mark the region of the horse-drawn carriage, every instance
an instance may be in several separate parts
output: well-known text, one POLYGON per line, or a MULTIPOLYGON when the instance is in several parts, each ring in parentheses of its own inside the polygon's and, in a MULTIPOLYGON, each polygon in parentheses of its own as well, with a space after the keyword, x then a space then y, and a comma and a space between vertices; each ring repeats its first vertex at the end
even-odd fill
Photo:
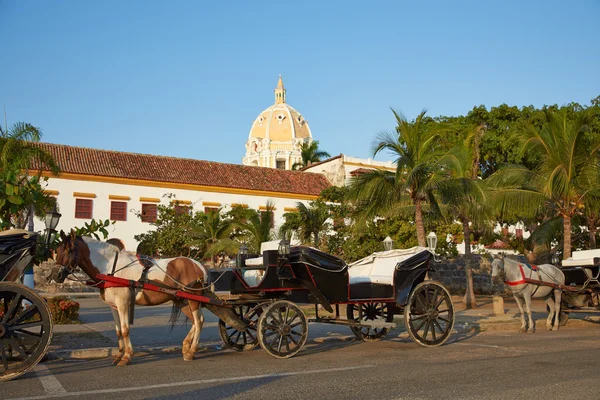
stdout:
POLYGON ((24 269, 31 264, 36 253, 37 233, 21 230, 0 231, 0 382, 16 378, 34 367, 44 356, 50 343, 52 335, 52 322, 46 302, 32 290, 17 282, 22 276, 24 269))
POLYGON ((240 331, 221 320, 219 325, 221 337, 228 347, 240 351, 252 349, 259 344, 269 354, 278 358, 287 358, 297 353, 306 342, 309 322, 347 325, 358 338, 365 341, 380 340, 394 326, 393 319, 394 315, 403 313, 407 330, 415 341, 424 346, 439 346, 447 340, 454 324, 454 309, 449 293, 441 284, 424 279, 434 255, 428 249, 416 247, 411 249, 379 252, 347 266, 343 260, 310 247, 295 246, 288 249, 284 243, 278 250, 264 250, 262 256, 252 258, 238 257, 238 267, 211 271, 209 280, 217 296, 227 305, 232 306, 235 312, 249 327, 244 331, 240 331), (315 304, 314 317, 308 319, 299 304, 315 304), (340 315, 340 305, 346 305, 346 319, 340 315), (323 316, 325 310, 333 315, 323 316))
POLYGON ((185 360, 193 359, 203 321, 200 306, 204 306, 220 318, 219 329, 222 339, 228 347, 240 351, 252 349, 260 344, 267 353, 278 358, 291 357, 302 349, 307 340, 309 322, 348 325, 358 338, 368 341, 382 339, 393 326, 393 315, 403 313, 408 332, 415 341, 424 346, 439 346, 448 339, 454 325, 454 307, 447 289, 435 281, 424 280, 434 254, 422 246, 406 250, 394 250, 377 253, 350 265, 338 258, 309 247, 291 246, 286 240, 275 244, 277 249, 263 248, 262 256, 254 257, 239 253, 236 267, 209 271, 189 258, 159 259, 141 264, 133 253, 123 252, 107 243, 88 238, 62 235, 62 243, 57 252, 57 262, 63 266, 62 278, 80 267, 93 280, 89 283, 102 290, 103 299, 113 307, 121 354, 114 361, 120 365, 128 365, 133 354, 128 336, 134 304, 153 305, 171 300, 194 324, 181 347, 185 360), (299 304, 315 304, 315 315, 309 319, 299 304), (340 313, 340 305, 346 305, 346 319, 340 313), (335 315, 323 316, 321 308, 335 315))

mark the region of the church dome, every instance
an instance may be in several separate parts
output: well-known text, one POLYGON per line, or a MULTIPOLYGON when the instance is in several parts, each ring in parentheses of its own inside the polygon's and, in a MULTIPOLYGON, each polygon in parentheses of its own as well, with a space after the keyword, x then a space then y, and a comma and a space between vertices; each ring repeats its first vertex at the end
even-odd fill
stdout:
POLYGON ((304 141, 312 139, 311 131, 307 122, 301 114, 286 102, 286 92, 280 75, 277 87, 275 90, 275 104, 269 107, 260 113, 254 121, 250 130, 248 140, 254 138, 278 142, 291 142, 300 139, 304 141))
POLYGON ((275 104, 262 111, 253 122, 246 144, 246 154, 243 160, 243 165, 250 165, 284 169, 291 169, 302 160, 301 155, 302 144, 312 142, 312 135, 308 123, 298 111, 286 103, 286 92, 280 74, 275 93, 275 104))

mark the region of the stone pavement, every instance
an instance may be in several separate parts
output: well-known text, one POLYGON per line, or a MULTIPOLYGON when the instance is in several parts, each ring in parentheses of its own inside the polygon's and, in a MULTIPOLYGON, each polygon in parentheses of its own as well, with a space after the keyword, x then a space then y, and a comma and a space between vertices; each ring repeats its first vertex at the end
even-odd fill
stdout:
MULTIPOLYGON (((76 294, 70 293, 69 295, 80 303, 80 324, 54 325, 54 337, 47 357, 53 359, 82 358, 86 359, 108 357, 116 354, 116 335, 110 309, 99 298, 97 294, 86 293, 76 294)), ((184 317, 173 327, 168 323, 171 310, 170 304, 151 307, 135 307, 135 322, 131 330, 131 337, 136 355, 166 352, 179 352, 181 344, 190 327, 189 323, 183 324, 184 317)), ((453 296, 456 315, 454 330, 459 334, 477 334, 484 331, 501 330, 513 331, 517 334, 520 324, 518 307, 512 298, 504 298, 505 315, 494 316, 492 296, 479 296, 477 300, 478 308, 466 311, 461 297, 453 296)), ((320 343, 331 340, 355 340, 348 327, 343 326, 312 323, 309 327, 309 341, 320 343)), ((205 321, 200 340, 201 348, 225 349, 218 334, 218 319, 205 309, 205 321)), ((590 327, 599 322, 599 315, 587 314, 571 314, 568 324, 563 329, 590 327)), ((540 300, 534 300, 532 306, 537 330, 544 330, 547 314, 545 304, 540 300)), ((390 335, 401 336, 406 335, 402 316, 398 316, 394 319, 397 325, 390 335)))

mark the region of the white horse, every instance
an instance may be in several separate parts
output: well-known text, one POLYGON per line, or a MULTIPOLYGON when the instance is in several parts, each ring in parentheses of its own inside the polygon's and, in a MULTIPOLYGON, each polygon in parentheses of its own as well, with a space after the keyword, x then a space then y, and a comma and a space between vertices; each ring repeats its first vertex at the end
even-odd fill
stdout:
POLYGON ((524 332, 535 333, 535 325, 531 313, 531 298, 543 298, 550 309, 546 324, 547 330, 558 331, 562 289, 557 285, 564 285, 565 279, 563 272, 558 268, 550 264, 545 264, 537 266, 531 265, 507 258, 505 259, 495 258, 492 263, 492 281, 501 277, 505 284, 509 286, 520 310, 522 324, 520 328, 520 332, 524 332), (523 300, 525 304, 525 310, 528 315, 529 321, 529 330, 527 327, 523 305, 523 300), (530 283, 531 280, 544 283, 530 283), (554 325, 551 324, 554 318, 554 325))

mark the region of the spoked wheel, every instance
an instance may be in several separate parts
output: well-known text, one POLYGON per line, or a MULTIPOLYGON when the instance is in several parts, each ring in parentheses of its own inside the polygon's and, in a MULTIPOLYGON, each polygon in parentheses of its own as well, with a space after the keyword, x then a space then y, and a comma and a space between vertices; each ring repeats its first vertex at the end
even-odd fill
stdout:
POLYGON ((430 347, 439 346, 446 342, 453 328, 455 316, 453 304, 449 292, 444 286, 437 282, 428 280, 417 285, 411 293, 404 311, 404 320, 409 334, 414 341, 423 346, 430 347))
MULTIPOLYGON (((357 322, 366 322, 370 321, 383 322, 392 322, 393 318, 393 315, 386 303, 362 303, 358 304, 347 304, 347 319, 357 322)), ((380 340, 388 334, 389 328, 351 327, 350 328, 357 338, 364 341, 376 341, 380 340)))
POLYGON ((291 357, 300 351, 307 341, 308 335, 308 326, 307 319, 303 311, 296 305, 290 301, 282 300, 274 303, 265 309, 259 320, 258 329, 258 336, 261 347, 269 354, 277 358, 287 358, 291 357))
POLYGON ((234 313, 244 322, 248 324, 248 328, 245 332, 241 332, 227 324, 223 320, 219 320, 219 334, 224 343, 229 348, 238 351, 248 351, 253 349, 259 344, 258 340, 257 327, 259 318, 263 311, 264 307, 269 304, 244 304, 234 306, 233 309, 234 313))
POLYGON ((50 343, 52 335, 52 325, 51 316, 45 301, 32 290, 20 284, 5 282, 0 282, 0 381, 6 381, 16 378, 33 368, 44 356, 50 343))

